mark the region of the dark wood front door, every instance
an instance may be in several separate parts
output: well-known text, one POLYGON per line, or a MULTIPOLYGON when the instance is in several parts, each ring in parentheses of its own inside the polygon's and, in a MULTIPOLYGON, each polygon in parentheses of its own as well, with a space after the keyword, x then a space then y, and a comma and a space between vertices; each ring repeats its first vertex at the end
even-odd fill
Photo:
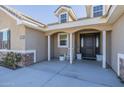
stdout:
POLYGON ((93 33, 89 34, 81 34, 80 37, 80 48, 82 55, 83 58, 88 59, 96 59, 96 51, 97 53, 96 46, 96 34, 91 34, 93 33))

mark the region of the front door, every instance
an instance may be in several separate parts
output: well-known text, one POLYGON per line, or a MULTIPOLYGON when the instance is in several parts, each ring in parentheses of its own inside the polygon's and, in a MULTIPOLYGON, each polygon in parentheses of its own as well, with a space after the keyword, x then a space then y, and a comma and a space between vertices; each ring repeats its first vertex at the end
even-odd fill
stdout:
POLYGON ((96 36, 98 35, 91 33, 89 34, 81 34, 80 37, 80 49, 82 54, 82 58, 85 59, 96 59, 96 51, 97 53, 96 46, 96 36))

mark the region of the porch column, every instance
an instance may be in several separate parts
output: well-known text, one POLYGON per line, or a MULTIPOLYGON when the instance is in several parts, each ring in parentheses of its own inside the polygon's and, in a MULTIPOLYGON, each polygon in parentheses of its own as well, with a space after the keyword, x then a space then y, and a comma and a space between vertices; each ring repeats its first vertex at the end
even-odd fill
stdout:
POLYGON ((102 67, 105 68, 106 68, 106 31, 102 31, 102 40, 103 44, 102 49, 103 47, 102 51, 103 49, 103 58, 102 67))
POLYGON ((73 58, 73 53, 72 42, 73 42, 72 39, 72 33, 70 33, 70 64, 72 64, 73 58))
POLYGON ((50 44, 51 46, 50 41, 50 35, 48 35, 48 61, 50 61, 51 57, 50 52, 51 54, 50 50, 51 51, 50 47, 51 49, 50 44))

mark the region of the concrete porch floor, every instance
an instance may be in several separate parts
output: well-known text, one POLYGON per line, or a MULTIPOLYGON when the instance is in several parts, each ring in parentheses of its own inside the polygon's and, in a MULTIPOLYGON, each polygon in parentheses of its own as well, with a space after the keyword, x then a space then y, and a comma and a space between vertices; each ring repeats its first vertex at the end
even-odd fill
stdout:
POLYGON ((46 61, 32 65, 31 66, 15 70, 11 70, 3 67, 0 67, 0 86, 3 87, 5 86, 10 87, 32 87, 71 87, 124 87, 124 84, 120 82, 115 73, 110 69, 104 69, 101 67, 101 63, 94 61, 76 61, 72 64, 69 64, 69 62, 60 62, 56 60, 49 61, 51 62, 46 61))

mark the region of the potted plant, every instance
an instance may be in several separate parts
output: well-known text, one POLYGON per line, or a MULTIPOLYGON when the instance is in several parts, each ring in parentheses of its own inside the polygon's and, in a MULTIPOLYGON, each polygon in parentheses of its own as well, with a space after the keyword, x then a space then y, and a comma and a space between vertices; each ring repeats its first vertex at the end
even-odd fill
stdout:
POLYGON ((77 60, 81 60, 82 58, 82 57, 81 53, 78 53, 76 54, 77 60))
POLYGON ((96 56, 96 60, 100 62, 101 60, 102 62, 102 55, 101 54, 97 54, 96 56))
POLYGON ((59 57, 59 61, 65 61, 65 56, 64 55, 60 55, 59 57))

